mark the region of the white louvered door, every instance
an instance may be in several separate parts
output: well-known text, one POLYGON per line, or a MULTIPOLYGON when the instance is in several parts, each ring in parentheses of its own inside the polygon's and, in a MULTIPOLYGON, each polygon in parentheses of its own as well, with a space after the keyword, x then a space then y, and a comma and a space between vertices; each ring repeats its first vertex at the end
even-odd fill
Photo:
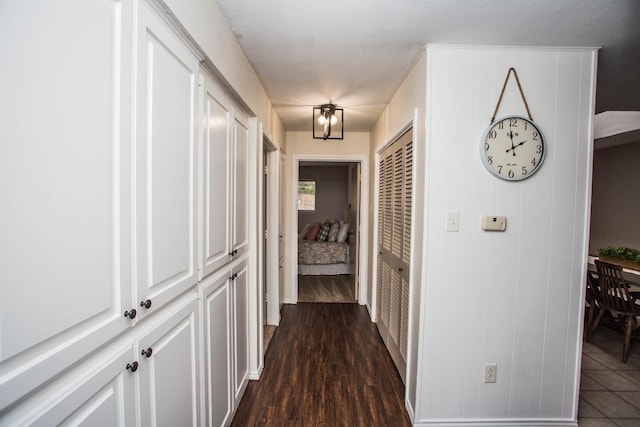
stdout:
POLYGON ((376 276, 377 284, 379 321, 378 328, 404 382, 406 366, 409 295, 410 288, 409 277, 409 270, 411 255, 411 219, 413 172, 413 156, 412 133, 410 129, 395 142, 381 152, 379 163, 378 226, 378 263, 376 276))

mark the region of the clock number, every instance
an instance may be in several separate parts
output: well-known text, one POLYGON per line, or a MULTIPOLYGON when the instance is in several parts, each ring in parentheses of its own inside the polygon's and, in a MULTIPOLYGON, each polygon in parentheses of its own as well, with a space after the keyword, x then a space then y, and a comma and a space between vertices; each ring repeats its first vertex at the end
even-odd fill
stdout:
POLYGON ((489 132, 488 137, 490 139, 495 139, 497 135, 497 131, 495 130, 493 130, 489 132))
POLYGON ((510 118, 510 126, 515 127, 517 127, 517 122, 518 124, 517 118, 510 118))
POLYGON ((490 146, 489 144, 485 142, 485 151, 489 151, 490 147, 490 146))
POLYGON ((512 169, 510 169, 508 173, 509 178, 513 178, 514 177, 514 173, 512 169))
POLYGON ((491 165, 493 164, 493 161, 492 156, 488 156, 487 159, 488 164, 491 165))
POLYGON ((540 154, 542 151, 542 145, 537 145, 536 148, 536 154, 540 154))
POLYGON ((502 165, 501 165, 496 166, 498 167, 498 172, 500 175, 503 167, 502 165))
POLYGON ((522 173, 523 177, 525 175, 527 175, 528 171, 527 172, 526 166, 522 166, 522 173))
POLYGON ((524 121, 524 126, 525 132, 528 128, 528 122, 526 121, 524 121))
POLYGON ((531 163, 535 168, 536 164, 536 158, 533 158, 531 162, 531 163))
POLYGON ((504 121, 502 121, 498 123, 498 129, 502 130, 504 127, 504 121))
POLYGON ((538 136, 539 136, 538 132, 534 131, 533 134, 533 140, 537 141, 538 140, 538 136))

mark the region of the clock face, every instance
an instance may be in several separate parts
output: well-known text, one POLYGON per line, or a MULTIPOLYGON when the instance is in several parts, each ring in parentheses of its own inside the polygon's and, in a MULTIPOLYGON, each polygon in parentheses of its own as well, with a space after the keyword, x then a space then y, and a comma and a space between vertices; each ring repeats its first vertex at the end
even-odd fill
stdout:
POLYGON ((499 178, 511 181, 526 179, 535 173, 543 162, 545 150, 542 133, 539 129, 531 120, 521 116, 507 116, 497 120, 487 128, 481 140, 480 153, 483 164, 491 174, 499 178))

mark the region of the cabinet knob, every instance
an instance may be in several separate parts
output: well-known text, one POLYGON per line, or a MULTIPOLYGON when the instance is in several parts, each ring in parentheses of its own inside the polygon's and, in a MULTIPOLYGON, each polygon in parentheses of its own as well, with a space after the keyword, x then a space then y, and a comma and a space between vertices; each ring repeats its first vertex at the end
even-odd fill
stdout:
POLYGON ((228 278, 231 280, 235 280, 237 278, 238 274, 239 273, 235 273, 233 274, 228 278))
POLYGON ((147 358, 151 357, 152 353, 152 348, 150 347, 145 350, 143 349, 141 352, 142 355, 147 357, 147 358))
POLYGON ((402 266, 401 268, 400 266, 398 269, 399 272, 402 272, 403 270, 402 266))
POLYGON ((134 372, 137 371, 138 367, 138 363, 139 362, 135 361, 131 363, 129 363, 126 365, 126 369, 132 371, 130 372, 134 372))
POLYGON ((153 302, 149 299, 140 302, 140 306, 146 308, 144 309, 149 309, 151 307, 152 303, 153 302))
POLYGON ((124 312, 124 317, 128 317, 129 319, 133 319, 136 317, 137 313, 136 309, 132 309, 124 312))

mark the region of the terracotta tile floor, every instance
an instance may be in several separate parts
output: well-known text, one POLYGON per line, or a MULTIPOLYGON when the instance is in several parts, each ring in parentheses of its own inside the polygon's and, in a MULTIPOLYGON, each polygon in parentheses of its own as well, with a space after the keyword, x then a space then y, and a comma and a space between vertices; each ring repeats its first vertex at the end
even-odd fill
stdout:
POLYGON ((578 416, 580 427, 620 426, 625 427, 633 426, 640 427, 640 341, 636 340, 632 341, 627 364, 622 364, 621 359, 623 340, 622 334, 603 325, 598 328, 589 342, 585 342, 583 348, 582 368, 578 416))

